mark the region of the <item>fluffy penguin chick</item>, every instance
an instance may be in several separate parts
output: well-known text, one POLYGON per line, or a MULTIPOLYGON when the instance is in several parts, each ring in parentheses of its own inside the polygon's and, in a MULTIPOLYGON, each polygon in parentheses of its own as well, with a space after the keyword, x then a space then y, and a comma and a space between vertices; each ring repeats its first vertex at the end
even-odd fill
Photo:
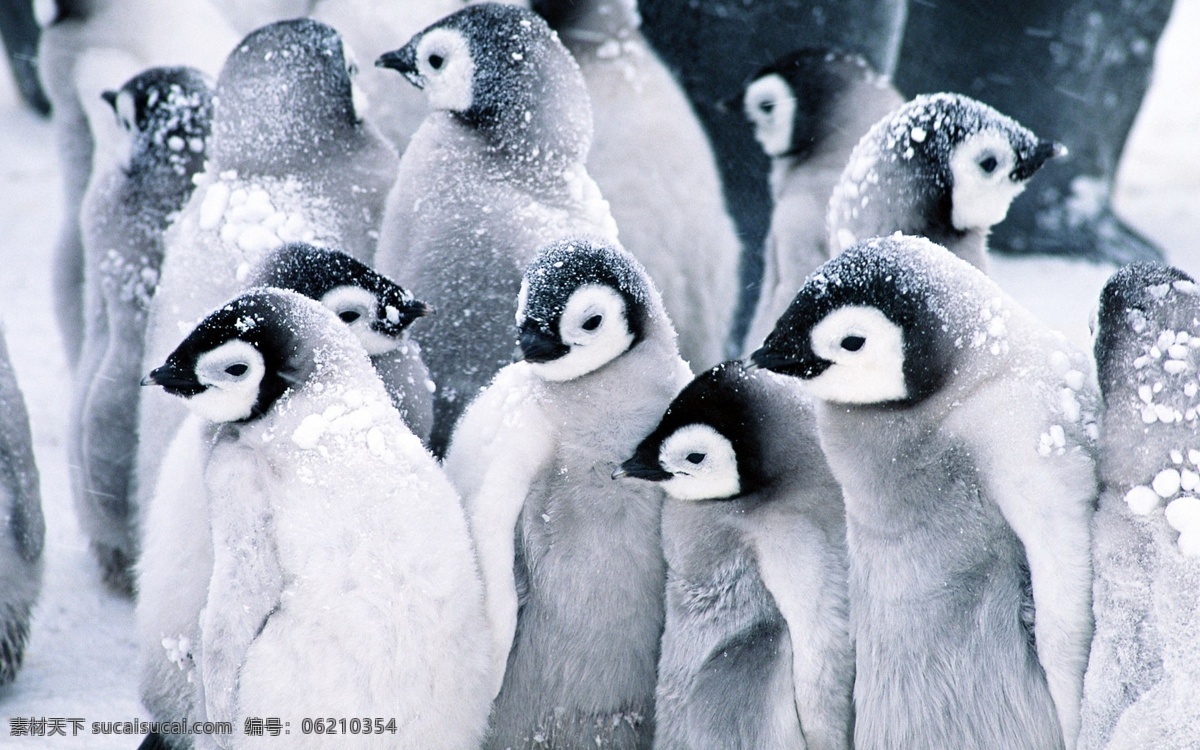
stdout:
POLYGON ((415 332, 436 385, 432 447, 441 454, 462 409, 512 356, 510 324, 522 272, 540 246, 568 235, 591 234, 615 241, 616 229, 606 204, 584 167, 593 129, 587 92, 577 64, 543 20, 532 12, 508 5, 485 4, 468 7, 421 32, 402 49, 382 55, 376 65, 394 68, 424 90, 433 111, 414 136, 401 161, 400 172, 388 203, 377 264, 381 272, 411 284, 414 292, 446 311, 415 332))
POLYGON ((771 161, 770 183, 774 204, 769 231, 765 242, 763 276, 759 298, 745 341, 747 352, 759 347, 810 272, 830 258, 825 221, 828 202, 856 143, 880 118, 903 105, 902 96, 861 57, 825 48, 804 48, 788 54, 757 71, 740 98, 745 115, 754 128, 755 137, 771 161))
POLYGON ((131 594, 134 578, 129 567, 137 555, 137 501, 133 498, 139 392, 147 313, 157 282, 164 251, 162 235, 172 216, 185 205, 194 187, 192 177, 202 169, 212 113, 212 82, 203 74, 191 68, 153 68, 127 81, 119 90, 104 92, 108 118, 115 116, 121 142, 111 149, 125 155, 105 173, 98 170, 89 186, 81 218, 86 256, 84 307, 86 331, 79 366, 75 372, 70 445, 73 492, 78 515, 110 586, 131 594))
MULTIPOLYGON (((157 366, 202 316, 242 289, 248 271, 269 251, 291 240, 334 246, 367 263, 372 259, 386 194, 395 176, 397 159, 391 147, 356 114, 340 38, 333 29, 309 19, 278 22, 251 33, 230 55, 217 82, 215 111, 206 171, 197 178, 198 187, 165 236, 166 254, 148 322, 144 370, 157 366)), ((137 467, 139 505, 148 502, 164 447, 183 417, 183 406, 153 390, 142 394, 137 467)))
POLYGON ((632 256, 602 241, 573 239, 543 247, 523 277, 517 315, 522 361, 505 368, 465 413, 446 459, 446 469, 463 495, 483 573, 496 654, 493 687, 498 689, 487 748, 572 747, 649 748, 654 729, 655 668, 663 622, 664 567, 660 534, 662 490, 643 483, 613 483, 609 476, 652 428, 690 374, 677 353, 675 335, 651 280, 632 256))
POLYGON ((42 586, 44 528, 39 481, 27 411, 12 368, 2 330, 0 330, 0 521, 0 659, 0 686, 12 683, 22 665, 25 645, 29 634, 31 614, 42 586))
POLYGON ((691 748, 834 748, 848 750, 852 745, 853 648, 849 636, 844 508, 840 491, 820 450, 812 404, 789 378, 762 371, 749 373, 734 361, 701 374, 675 398, 661 422, 617 473, 660 483, 672 498, 664 506, 662 535, 668 571, 666 620, 658 671, 655 747, 667 750, 691 748))
POLYGON ((723 359, 739 291, 740 242, 724 202, 721 183, 710 144, 683 91, 641 33, 636 0, 535 0, 533 6, 549 21, 580 66, 591 99, 595 133, 587 167, 609 202, 625 248, 641 261, 660 290, 667 312, 678 329, 680 354, 695 367, 709 367, 723 359))
MULTIPOLYGON (((212 528, 214 564, 201 626, 201 675, 208 720, 231 721, 240 729, 246 716, 277 716, 291 722, 293 747, 324 747, 329 742, 320 736, 294 734, 302 718, 326 715, 395 717, 397 732, 359 738, 373 747, 472 748, 483 739, 489 703, 489 641, 478 572, 458 497, 436 464, 396 414, 361 345, 330 310, 293 292, 258 288, 245 293, 207 317, 146 381, 182 398, 199 417, 218 424, 203 475, 212 528)), ((255 738, 237 734, 232 747, 254 744, 255 738)))
POLYGON ((1195 637, 1200 624, 1200 487, 1200 391, 1196 379, 1200 358, 1200 289, 1182 271, 1153 264, 1134 264, 1115 273, 1101 294, 1095 342, 1098 375, 1105 406, 1099 468, 1104 488, 1093 527, 1095 633, 1085 682, 1080 750, 1155 748, 1181 750, 1194 745, 1200 729, 1191 687, 1200 677, 1200 648, 1195 637))
POLYGON ((897 232, 927 237, 986 272, 987 238, 991 227, 1003 220, 1012 201, 1047 160, 1066 152, 1060 144, 1039 139, 1032 132, 990 107, 960 94, 920 95, 873 126, 854 149, 831 198, 827 218, 831 255, 842 251, 860 241, 897 232))
POLYGON ((1078 737, 1082 682, 1092 632, 1090 522, 1098 490, 1094 455, 1096 390, 1087 360, 1008 297, 984 274, 927 240, 899 235, 855 246, 822 266, 809 278, 753 360, 755 365, 799 378, 817 399, 820 441, 845 497, 850 568, 851 633, 856 643, 855 747, 864 750, 903 747, 913 750, 957 747, 1074 748, 1078 737))

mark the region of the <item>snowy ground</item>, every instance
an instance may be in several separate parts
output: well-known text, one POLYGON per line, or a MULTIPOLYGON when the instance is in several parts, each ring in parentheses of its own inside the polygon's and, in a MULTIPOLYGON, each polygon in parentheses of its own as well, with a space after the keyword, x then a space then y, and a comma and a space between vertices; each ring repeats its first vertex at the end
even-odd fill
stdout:
MULTIPOLYGON (((132 604, 108 594, 99 582, 69 499, 64 445, 69 385, 50 302, 49 260, 60 209, 58 175, 49 125, 21 108, 6 73, 0 76, 0 315, 31 416, 47 527, 45 583, 24 668, 14 685, 0 692, 0 746, 19 748, 56 747, 135 748, 137 738, 90 735, 91 722, 147 718, 138 701, 132 604), (9 718, 82 718, 86 723, 80 738, 10 738, 9 718)), ((1195 275, 1200 273, 1200 98, 1200 69, 1193 52, 1200 44, 1200 0, 1177 0, 1173 19, 1160 45, 1157 78, 1142 112, 1122 166, 1116 200, 1118 210, 1138 228, 1165 247, 1172 262, 1195 275)), ((1087 317, 1110 269, 1046 260, 1000 260, 995 265, 995 275, 1016 296, 1078 341, 1085 341, 1087 317)))

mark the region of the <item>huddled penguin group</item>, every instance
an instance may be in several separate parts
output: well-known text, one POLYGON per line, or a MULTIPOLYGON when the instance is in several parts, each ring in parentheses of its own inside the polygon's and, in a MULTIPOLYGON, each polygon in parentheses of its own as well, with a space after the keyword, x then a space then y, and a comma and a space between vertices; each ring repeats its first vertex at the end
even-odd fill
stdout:
MULTIPOLYGON (((1194 748, 1200 729, 1190 695, 1200 668, 1200 286, 1177 269, 1146 263, 1119 270, 1100 296, 1093 358, 1035 319, 988 277, 988 235, 1040 169, 1066 149, 980 101, 950 92, 905 97, 855 53, 806 47, 748 73, 735 100, 768 158, 774 202, 763 283, 748 334, 735 340, 740 251, 711 148, 680 88, 643 37, 635 0, 534 0, 531 4, 421 0, 393 13, 356 0, 204 1, 227 20, 193 50, 112 45, 116 2, 59 2, 43 43, 48 91, 58 112, 69 199, 58 246, 56 297, 72 360, 71 492, 105 582, 136 601, 141 699, 156 723, 143 748, 240 748, 279 740, 249 731, 253 719, 277 716, 289 729, 288 747, 916 750, 1194 748), (166 729, 184 721, 228 722, 232 734, 208 735, 166 729), (359 721, 359 730, 309 731, 319 717, 359 721)), ((43 528, 28 420, 0 345, 0 563, 0 684, 18 669, 39 584, 43 528)))

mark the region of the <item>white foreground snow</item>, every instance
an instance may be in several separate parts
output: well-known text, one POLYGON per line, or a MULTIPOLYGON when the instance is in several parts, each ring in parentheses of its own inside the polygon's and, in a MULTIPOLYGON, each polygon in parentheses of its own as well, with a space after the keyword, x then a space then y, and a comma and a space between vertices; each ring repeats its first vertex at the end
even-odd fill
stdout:
MULTIPOLYGON (((91 735, 91 723, 148 719, 138 700, 133 605, 105 591, 75 518, 68 489, 64 441, 70 385, 51 307, 50 262, 61 202, 58 169, 49 125, 20 106, 6 70, 0 71, 0 309, 12 358, 30 410, 46 520, 45 581, 23 670, 13 685, 0 691, 0 746, 18 748, 136 748, 141 738, 91 735), (80 737, 55 738, 10 736, 10 718, 79 718, 85 721, 80 737)), ((1200 114, 1200 69, 1190 51, 1200 45, 1200 0, 1177 0, 1173 19, 1159 48, 1156 78, 1127 149, 1116 196, 1117 207, 1132 224, 1168 249, 1169 261, 1195 276, 1200 273, 1200 114)), ((993 267, 1000 283, 1042 318, 1064 330, 1075 342, 1088 345, 1087 321, 1110 269, 1050 260, 997 260, 993 267)))

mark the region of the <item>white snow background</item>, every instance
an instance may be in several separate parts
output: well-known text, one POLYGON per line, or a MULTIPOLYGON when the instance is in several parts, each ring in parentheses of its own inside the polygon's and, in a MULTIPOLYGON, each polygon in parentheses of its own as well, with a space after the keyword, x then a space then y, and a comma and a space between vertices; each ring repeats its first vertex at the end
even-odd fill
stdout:
MULTIPOLYGON (((50 125, 22 107, 7 71, 0 71, 0 312, 13 362, 30 412, 46 522, 45 578, 23 669, 13 684, 0 692, 0 748, 137 748, 140 737, 91 735, 91 723, 149 718, 138 699, 132 604, 105 591, 75 517, 68 489, 65 440, 70 384, 51 304, 50 264, 61 204, 58 166, 50 125), (80 737, 10 737, 9 718, 83 718, 86 723, 80 737)), ((1200 47, 1200 0, 1178 0, 1158 50, 1155 77, 1126 150, 1119 175, 1115 203, 1120 214, 1167 250, 1168 260, 1194 276, 1200 275, 1200 69, 1193 52, 1200 47)), ((1111 268, 1044 259, 994 259, 994 277, 1021 302, 1087 347, 1087 321, 1111 268)))

